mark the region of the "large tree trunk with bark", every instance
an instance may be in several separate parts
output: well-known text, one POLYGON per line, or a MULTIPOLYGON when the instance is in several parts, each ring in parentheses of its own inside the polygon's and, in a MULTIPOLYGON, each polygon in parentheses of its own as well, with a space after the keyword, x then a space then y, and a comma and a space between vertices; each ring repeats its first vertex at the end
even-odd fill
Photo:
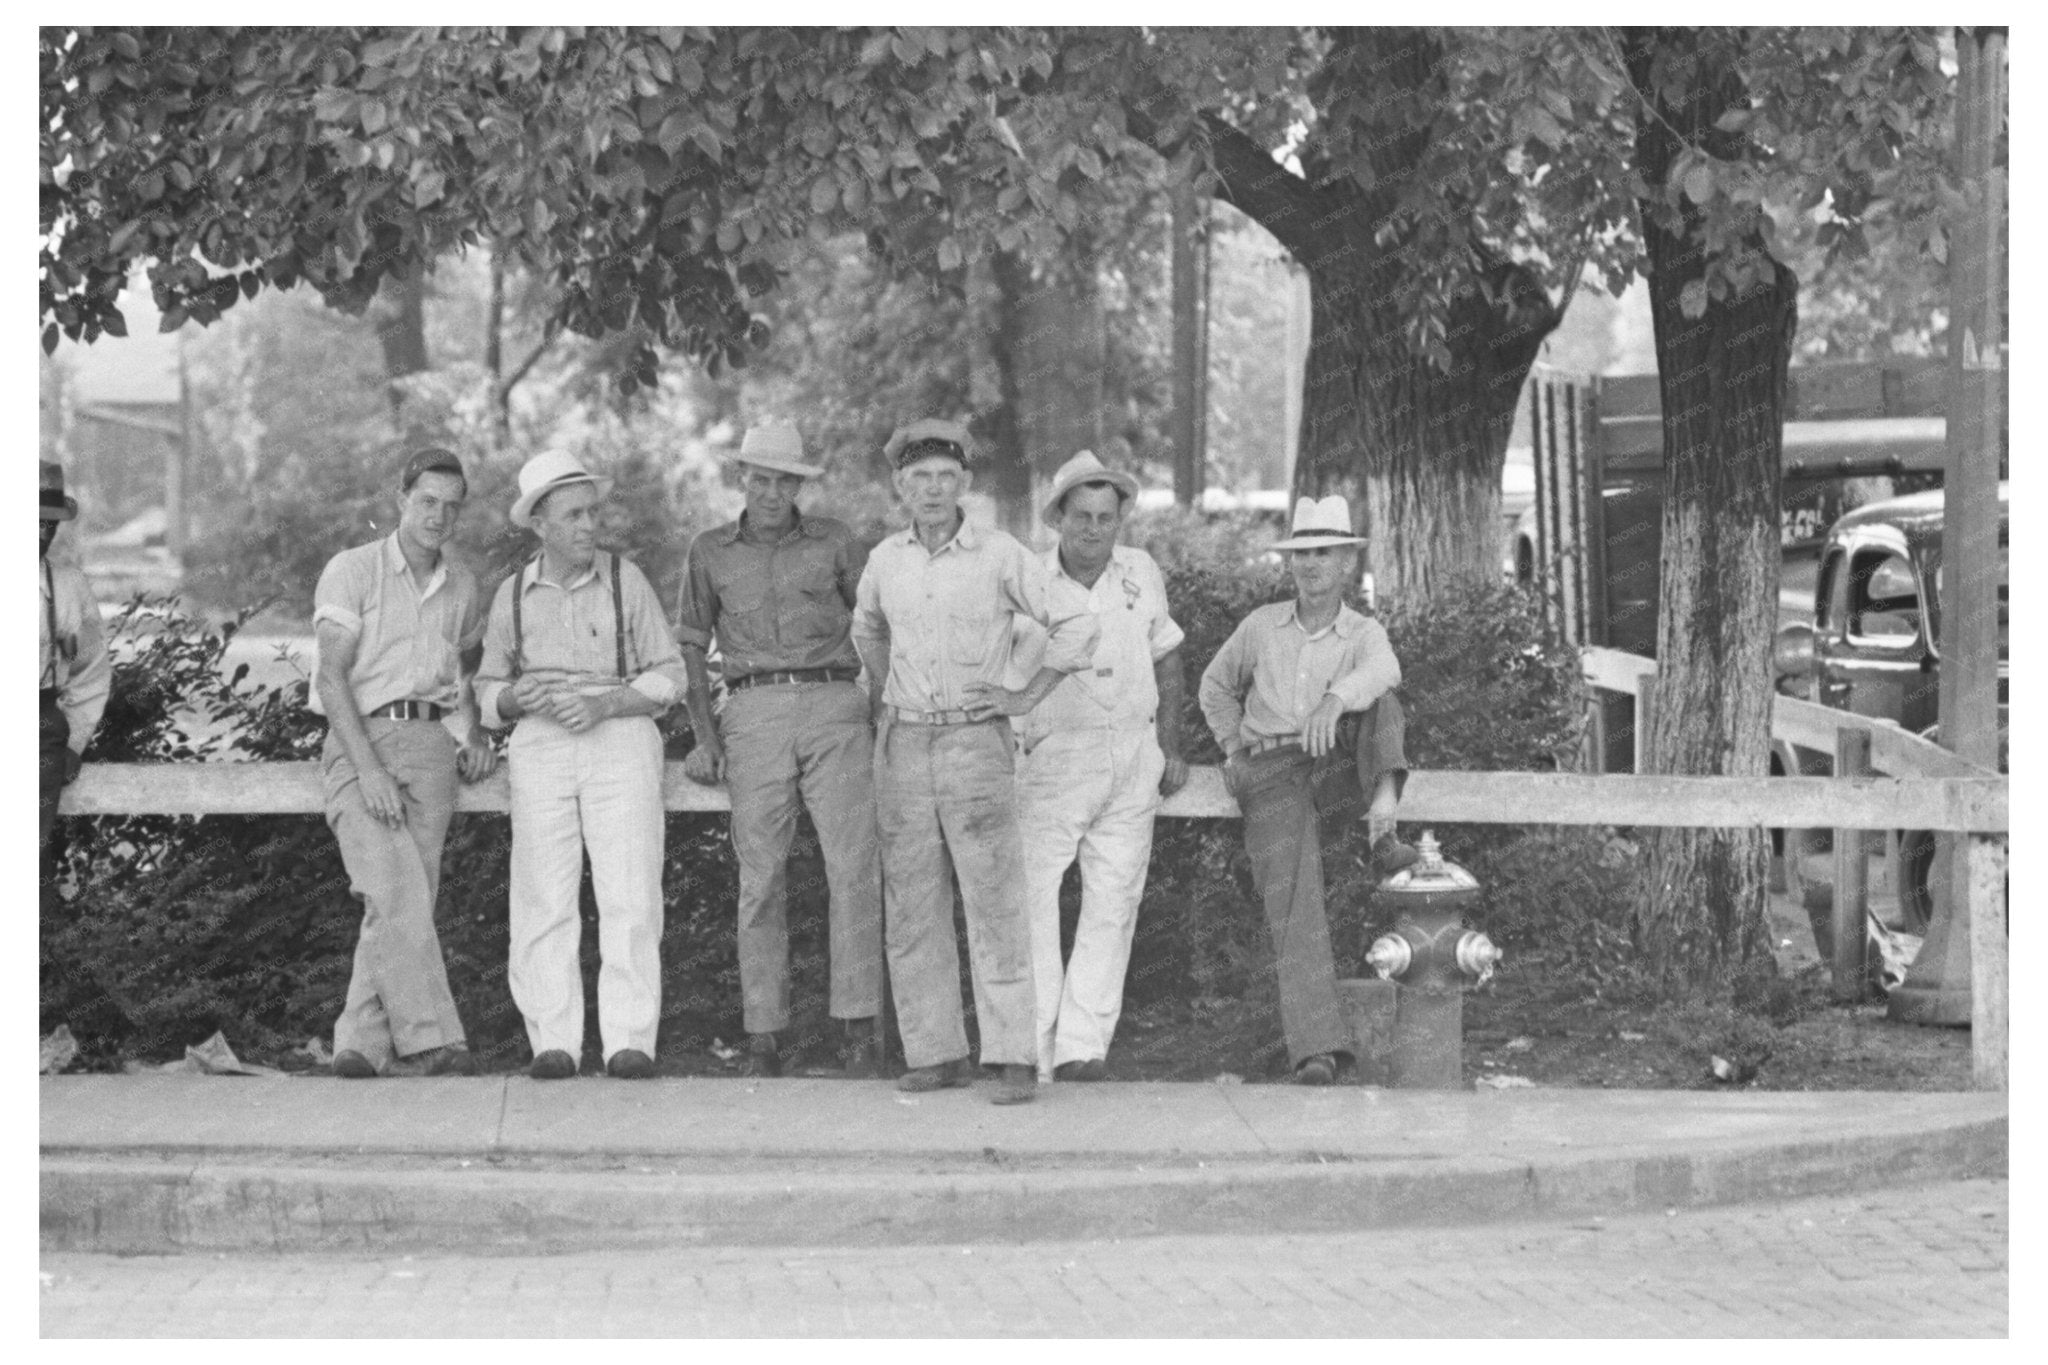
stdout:
POLYGON ((986 431, 993 449, 987 467, 976 475, 976 488, 994 497, 1003 526, 1028 542, 1039 522, 1031 497, 1033 473, 1048 475, 1080 449, 1101 449, 1107 332, 1094 277, 1094 258, 1084 234, 1075 234, 1071 259, 1052 272, 1035 274, 1028 261, 1014 252, 996 251, 991 258, 995 317, 990 332, 990 353, 996 369, 1000 404, 986 431))
MULTIPOLYGON (((1778 595, 1780 462, 1787 367, 1796 321, 1796 279, 1773 260, 1764 284, 1738 296, 1708 299, 1703 316, 1687 317, 1680 303, 1689 286, 1705 279, 1708 258, 1700 214, 1688 199, 1674 224, 1646 206, 1643 214, 1663 417, 1665 487, 1657 671, 1646 750, 1651 771, 1687 775, 1765 776, 1768 768, 1772 681, 1770 658, 1778 595)), ((1769 845, 1765 829, 1656 830, 1647 838, 1645 876, 1633 924, 1635 944, 1650 969, 1668 985, 1689 995, 1716 989, 1739 971, 1770 965, 1766 907, 1769 845)), ((1688 142, 1730 160, 1742 154, 1740 143, 1714 125, 1727 110, 1748 105, 1734 70, 1715 70, 1691 30, 1632 32, 1627 49, 1631 78, 1649 105, 1637 135, 1637 169, 1651 186, 1662 186, 1674 159, 1688 142), (1693 72, 1677 102, 1652 74, 1659 53, 1693 72)), ((1763 254, 1764 242, 1752 236, 1739 249, 1763 254)))
POLYGON ((1408 99, 1419 112, 1411 128, 1365 147, 1376 188, 1365 191, 1350 174, 1331 174, 1311 147, 1304 152, 1305 179, 1280 168, 1262 148, 1218 118, 1206 119, 1220 184, 1217 192, 1274 234, 1311 276, 1312 326, 1295 485, 1300 495, 1344 494, 1361 533, 1368 537, 1367 563, 1382 599, 1424 600, 1457 584, 1496 581, 1502 542, 1499 490, 1503 460, 1522 383, 1559 316, 1534 273, 1510 261, 1496 260, 1485 271, 1491 299, 1473 290, 1449 301, 1448 365, 1440 368, 1416 353, 1397 301, 1402 276, 1414 266, 1399 237, 1381 242, 1378 231, 1398 205, 1398 187, 1416 172, 1430 135, 1427 114, 1441 88, 1441 46, 1424 30, 1357 29, 1337 31, 1314 93, 1319 107, 1336 108, 1350 100, 1408 99))

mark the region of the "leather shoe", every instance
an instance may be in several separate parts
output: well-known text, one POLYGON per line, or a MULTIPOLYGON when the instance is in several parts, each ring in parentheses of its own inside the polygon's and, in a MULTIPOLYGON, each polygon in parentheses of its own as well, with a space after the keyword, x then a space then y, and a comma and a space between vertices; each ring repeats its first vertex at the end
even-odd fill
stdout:
POLYGON ((605 1066, 607 1074, 616 1079, 635 1080, 653 1078, 656 1069, 654 1060, 643 1051, 627 1048, 614 1053, 605 1066))
POLYGON ((354 1050, 345 1050, 336 1054, 332 1063, 332 1075, 338 1078, 353 1079, 365 1079, 374 1078, 379 1074, 376 1066, 364 1054, 354 1050))
POLYGON ((1054 1071, 1055 1080, 1062 1081, 1093 1082, 1107 1080, 1106 1063, 1102 1058, 1070 1061, 1060 1064, 1054 1071))
POLYGON ((453 1075, 472 1076, 477 1074, 477 1065, 466 1044, 450 1044, 389 1061, 382 1072, 383 1076, 396 1078, 417 1077, 436 1077, 453 1075))
POLYGON ((1371 850, 1377 872, 1383 876, 1390 876, 1416 864, 1420 859, 1419 851, 1414 846, 1401 841, 1393 833, 1389 832, 1380 835, 1372 844, 1371 850))
POLYGON ((534 1057, 528 1069, 529 1076, 536 1080, 556 1080, 572 1078, 577 1074, 577 1062, 568 1052, 558 1049, 550 1049, 540 1053, 534 1057))
POLYGON ((781 1060, 777 1048, 775 1036, 771 1033, 750 1034, 747 1050, 740 1063, 739 1074, 745 1077, 779 1077, 781 1073, 781 1060))
POLYGON ((846 1021, 847 1042, 842 1055, 845 1075, 851 1079, 866 1079, 878 1077, 881 1073, 880 1050, 872 1018, 846 1021))
POLYGON ((964 1087, 971 1084, 965 1057, 929 1066, 910 1069, 897 1079, 896 1086, 900 1091, 919 1093, 954 1087, 964 1087))
POLYGON ((1014 1105, 1028 1102, 1035 1098, 1038 1081, 1035 1066, 1019 1064, 1004 1064, 1001 1069, 999 1084, 990 1098, 990 1103, 998 1105, 1014 1105))
POLYGON ((1293 1084, 1311 1086, 1326 1086, 1334 1083, 1337 1068, 1335 1056, 1326 1053, 1314 1055, 1304 1060, 1296 1067, 1293 1077, 1293 1084))

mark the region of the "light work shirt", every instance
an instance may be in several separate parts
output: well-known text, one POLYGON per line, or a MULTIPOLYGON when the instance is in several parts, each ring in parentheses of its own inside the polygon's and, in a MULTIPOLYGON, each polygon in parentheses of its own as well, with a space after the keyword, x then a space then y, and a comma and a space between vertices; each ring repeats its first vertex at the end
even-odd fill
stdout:
POLYGON ((715 636, 726 681, 761 673, 839 667, 858 670, 861 663, 851 639, 852 612, 867 555, 849 527, 836 519, 798 514, 796 523, 772 543, 745 535, 744 519, 700 533, 690 546, 675 631, 680 643, 708 650, 715 636))
POLYGON ((1002 684, 1010 656, 1012 615, 1022 615, 1044 627, 1048 634, 1041 665, 1069 675, 1089 666, 1100 631, 1072 581, 1054 582, 1039 558, 1003 530, 964 523, 937 552, 927 551, 912 528, 888 536, 874 548, 859 583, 852 632, 862 653, 885 645, 889 651, 889 674, 883 695, 886 703, 911 711, 932 712, 964 709, 970 683, 1002 684))
POLYGON ((1335 695, 1346 712, 1364 710, 1400 684, 1401 670, 1381 623, 1343 604, 1333 624, 1312 635, 1298 621, 1296 600, 1259 607, 1241 622, 1202 674, 1198 699, 1209 727, 1227 756, 1258 740, 1295 738, 1325 694, 1335 695))
MULTIPOLYGON (((1022 738, 1027 751, 1051 733, 1075 730, 1140 730, 1155 724, 1159 699, 1153 666, 1181 644, 1185 634, 1169 613, 1163 573, 1149 554, 1139 548, 1117 545, 1095 584, 1085 587, 1066 573, 1057 544, 1037 555, 1050 577, 1083 597, 1100 633, 1090 665, 1062 680, 1021 722, 1022 738)), ((1048 635, 1037 623, 1021 617, 1015 623, 1010 686, 1023 686, 1042 666, 1048 635)))
MULTIPOLYGON (((315 589, 314 625, 333 624, 355 639, 358 647, 346 681, 359 712, 364 715, 393 702, 412 700, 434 704, 452 712, 462 705, 461 654, 481 640, 485 622, 475 574, 443 554, 423 584, 416 579, 394 535, 344 551, 327 562, 315 589)), ((325 715, 317 685, 308 690, 308 708, 325 715)))
POLYGON ((665 708, 681 695, 685 680, 682 658, 654 589, 636 564, 619 559, 627 678, 618 676, 610 553, 599 551, 591 564, 566 587, 544 576, 537 557, 501 584, 494 595, 484 636, 484 655, 476 680, 477 700, 484 724, 497 729, 509 723, 498 709, 500 695, 523 672, 550 686, 568 686, 586 695, 628 685, 665 708), (515 656, 512 593, 522 592, 523 649, 515 656))
POLYGON ((110 691, 111 665, 103 635, 98 606, 81 571, 73 566, 52 564, 46 559, 39 563, 39 688, 57 688, 57 703, 69 724, 69 748, 82 755, 104 712, 110 691))

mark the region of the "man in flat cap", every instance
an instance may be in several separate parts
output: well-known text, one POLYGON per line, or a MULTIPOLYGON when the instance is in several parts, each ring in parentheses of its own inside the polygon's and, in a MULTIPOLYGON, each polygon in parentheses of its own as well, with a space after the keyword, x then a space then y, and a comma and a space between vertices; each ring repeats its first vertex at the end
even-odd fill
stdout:
POLYGON ((346 999, 334 1030, 334 1075, 350 1079, 475 1073, 448 980, 434 920, 445 838, 452 818, 457 780, 478 781, 496 769, 496 758, 477 723, 469 682, 479 659, 484 619, 475 575, 444 553, 466 502, 467 478, 454 453, 429 447, 410 455, 398 478, 398 526, 392 534, 336 555, 326 566, 314 591, 317 668, 308 704, 330 722, 322 757, 325 814, 363 913, 346 999))
POLYGON ((54 904, 49 849, 62 789, 78 776, 81 754, 89 744, 106 705, 111 685, 111 666, 103 639, 98 606, 82 573, 74 566, 50 563, 49 552, 61 525, 77 516, 77 502, 65 493, 62 466, 54 461, 40 461, 39 638, 40 739, 38 868, 43 884, 42 901, 54 904))
MULTIPOLYGON (((1058 470, 1041 518, 1059 532, 1059 542, 1039 555, 1049 576, 1082 592, 1101 635, 1090 666, 1064 679, 1023 719, 1018 794, 1036 989, 1036 1058, 1039 1080, 1104 1080, 1108 1050, 1121 1009, 1126 968, 1149 865, 1157 808, 1187 780, 1179 732, 1184 684, 1179 649, 1184 634, 1169 614, 1163 574, 1147 552, 1116 541, 1137 486, 1135 478, 1082 450, 1058 470), (1078 857, 1083 896, 1070 956, 1062 972, 1059 898, 1062 878, 1078 857)), ((1012 678, 1036 674, 1046 636, 1036 624, 1019 619, 1012 678)))
POLYGON ((1299 499, 1290 536, 1272 547, 1285 553, 1297 597, 1252 611, 1222 646, 1201 678, 1199 700, 1207 722, 1226 757, 1225 781, 1245 814, 1244 838, 1274 946, 1282 1024, 1296 1084, 1326 1085, 1335 1079, 1340 1054, 1351 1054, 1351 1036, 1339 1009, 1324 898, 1322 855, 1364 816, 1378 870, 1388 874, 1417 861, 1417 851, 1395 838, 1394 814, 1407 769, 1396 688, 1402 675, 1383 626, 1344 603, 1345 592, 1358 582, 1358 544, 1345 498, 1299 499))
POLYGON ((599 1024, 606 1073, 637 1080, 653 1076, 662 983, 659 950, 664 916, 661 883, 664 840, 663 743, 654 720, 680 697, 687 674, 655 591, 637 565, 596 549, 598 507, 611 486, 566 452, 547 451, 522 466, 511 522, 538 532, 542 550, 501 585, 492 600, 477 688, 479 706, 487 726, 516 725, 508 746, 512 831, 508 984, 522 1014, 534 1056, 528 1074, 541 1081, 575 1076, 585 1033, 579 895, 586 848, 599 911, 599 1024))
POLYGON ((1016 806, 1011 718, 1028 713, 1064 676, 1089 666, 1099 629, 1073 585, 1055 585, 1037 558, 1002 530, 968 525, 959 501, 970 485, 971 437, 957 421, 920 420, 898 429, 884 448, 913 525, 876 545, 859 584, 852 634, 868 668, 878 712, 876 780, 886 899, 885 936, 907 1064, 898 1088, 916 1092, 970 1083, 948 865, 959 885, 966 919, 982 1065, 1002 1067, 994 1103, 1028 1102, 1035 1093, 1034 989, 1016 806), (1041 668, 1021 690, 1003 687, 1014 613, 1027 616, 1048 631, 1041 668))
POLYGON ((737 520, 698 535, 689 550, 676 630, 689 676, 689 712, 697 744, 685 762, 685 772, 698 783, 725 782, 731 800, 731 836, 739 867, 738 940, 748 1076, 780 1075, 778 1036, 790 1027, 786 863, 802 802, 818 833, 829 889, 830 1016, 845 1021, 844 1061, 849 1075, 872 1076, 879 1065, 874 1023, 880 1004, 882 965, 881 878, 874 808, 871 721, 851 635, 852 614, 866 553, 845 522, 799 510, 796 502, 806 480, 824 472, 809 462, 794 424, 767 424, 748 430, 737 456, 745 508, 737 520), (716 638, 726 695, 721 715, 713 718, 706 657, 716 638))

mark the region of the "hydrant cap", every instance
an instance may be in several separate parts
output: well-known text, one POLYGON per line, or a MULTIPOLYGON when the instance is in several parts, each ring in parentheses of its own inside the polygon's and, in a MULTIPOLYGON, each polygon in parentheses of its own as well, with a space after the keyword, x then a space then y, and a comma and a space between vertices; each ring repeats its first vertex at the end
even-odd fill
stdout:
POLYGON ((1479 886, 1476 878, 1461 866, 1444 860, 1432 832, 1425 832, 1417 842, 1420 860, 1410 867, 1393 874, 1380 883, 1380 891, 1437 897, 1452 893, 1477 893, 1479 886))

